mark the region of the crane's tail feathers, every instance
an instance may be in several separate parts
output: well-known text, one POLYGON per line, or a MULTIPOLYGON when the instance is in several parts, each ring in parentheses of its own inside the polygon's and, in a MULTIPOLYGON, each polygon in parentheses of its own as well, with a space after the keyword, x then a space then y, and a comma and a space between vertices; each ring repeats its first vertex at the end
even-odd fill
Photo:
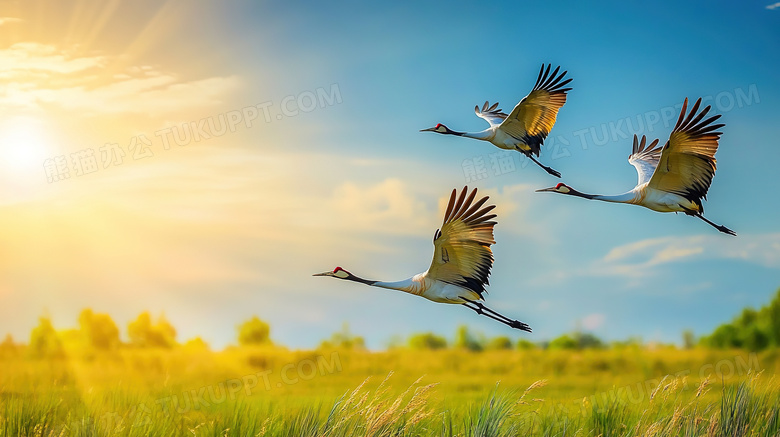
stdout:
POLYGON ((703 216, 703 215, 698 214, 695 216, 701 219, 719 231, 730 235, 735 236, 737 235, 734 231, 722 225, 719 225, 714 223, 703 216))

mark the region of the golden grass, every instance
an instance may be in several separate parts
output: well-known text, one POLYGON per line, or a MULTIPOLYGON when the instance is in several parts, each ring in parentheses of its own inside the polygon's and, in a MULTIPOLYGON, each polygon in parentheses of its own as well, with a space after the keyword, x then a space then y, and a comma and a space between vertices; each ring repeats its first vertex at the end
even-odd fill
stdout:
POLYGON ((72 352, 67 358, 47 361, 15 356, 0 357, 0 436, 25 435, 319 435, 327 436, 378 435, 576 435, 721 435, 727 430, 736 435, 759 435, 756 430, 771 430, 780 420, 770 405, 777 404, 778 384, 771 376, 779 369, 775 351, 753 356, 743 351, 640 349, 573 351, 488 351, 477 353, 459 350, 420 351, 398 350, 377 353, 354 351, 294 351, 268 347, 231 349, 220 352, 201 350, 120 350, 114 353, 72 352))

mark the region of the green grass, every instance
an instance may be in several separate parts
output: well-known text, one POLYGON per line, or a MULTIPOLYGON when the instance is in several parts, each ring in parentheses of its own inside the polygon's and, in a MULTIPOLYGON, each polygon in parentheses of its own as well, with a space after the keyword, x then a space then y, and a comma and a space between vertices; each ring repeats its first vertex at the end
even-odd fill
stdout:
POLYGON ((777 369, 774 351, 752 357, 740 351, 626 349, 591 351, 489 351, 478 353, 457 350, 368 352, 348 351, 302 351, 266 348, 262 349, 233 349, 221 352, 174 350, 120 350, 111 354, 75 353, 58 360, 35 360, 19 355, 0 358, 0 436, 250 436, 533 436, 780 436, 780 391, 772 376, 777 369))

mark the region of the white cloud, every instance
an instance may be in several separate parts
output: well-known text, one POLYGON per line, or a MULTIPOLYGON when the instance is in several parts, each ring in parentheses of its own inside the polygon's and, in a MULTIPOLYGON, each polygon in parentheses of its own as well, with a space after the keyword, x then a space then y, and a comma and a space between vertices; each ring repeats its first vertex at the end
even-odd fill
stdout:
POLYGON ((426 208, 424 203, 416 199, 409 186, 399 179, 389 178, 376 185, 368 186, 347 182, 338 187, 332 199, 333 211, 340 218, 337 222, 345 222, 358 229, 376 231, 387 233, 419 234, 421 230, 428 230, 435 221, 434 215, 426 208))
MULTIPOLYGON (((502 233, 508 232, 514 235, 529 238, 541 243, 548 242, 553 235, 548 230, 548 224, 543 220, 539 220, 533 207, 538 196, 534 193, 535 187, 529 184, 504 185, 499 189, 485 189, 479 191, 479 195, 489 195, 491 204, 497 205, 493 212, 497 214, 498 228, 502 233)), ((446 206, 447 196, 444 200, 442 210, 446 206)))
POLYGON ((147 65, 131 66, 122 71, 112 71, 112 66, 117 64, 118 58, 104 55, 76 55, 51 45, 29 42, 21 42, 0 50, 0 109, 4 106, 11 111, 20 108, 37 108, 43 105, 53 105, 69 111, 80 111, 86 113, 140 113, 154 116, 181 110, 211 106, 221 103, 227 94, 237 88, 240 82, 236 76, 222 76, 185 80, 177 74, 147 65))
POLYGON ((51 73, 68 74, 82 71, 91 68, 102 67, 105 63, 105 58, 100 56, 71 56, 67 53, 52 46, 31 42, 24 42, 14 44, 8 48, 0 50, 0 70, 3 78, 16 78, 31 71, 41 71, 51 73))
POLYGON ((775 9, 780 8, 780 2, 772 4, 766 6, 766 9, 772 10, 775 9))
POLYGON ((670 237, 642 240, 613 248, 607 255, 586 270, 590 274, 602 276, 626 276, 636 278, 651 275, 654 267, 674 262, 682 262, 707 259, 732 259, 780 270, 780 233, 770 233, 768 234, 741 235, 733 239, 722 235, 703 235, 687 237, 670 237))
POLYGON ((600 313, 593 313, 586 316, 582 319, 582 325, 585 329, 590 331, 595 330, 602 326, 605 321, 605 315, 600 313))
POLYGON ((0 26, 11 23, 16 23, 23 22, 24 20, 14 17, 0 17, 0 26))
POLYGON ((69 110, 83 110, 104 113, 123 113, 127 112, 144 113, 154 115, 176 111, 184 108, 203 107, 221 103, 221 97, 238 87, 239 80, 235 76, 211 78, 181 83, 175 75, 156 75, 149 77, 125 79, 92 89, 85 86, 80 86, 69 88, 32 90, 28 93, 33 96, 37 102, 53 103, 69 110))

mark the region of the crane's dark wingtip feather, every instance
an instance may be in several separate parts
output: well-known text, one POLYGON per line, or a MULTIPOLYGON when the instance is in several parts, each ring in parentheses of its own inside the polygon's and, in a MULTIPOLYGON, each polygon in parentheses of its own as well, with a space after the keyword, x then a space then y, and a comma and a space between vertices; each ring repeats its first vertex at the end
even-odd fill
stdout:
MULTIPOLYGON (((699 211, 703 213, 702 199, 706 200, 708 190, 711 184, 716 168, 716 160, 714 156, 717 150, 721 132, 715 131, 726 125, 722 123, 712 124, 722 116, 717 114, 704 118, 712 106, 706 107, 699 111, 702 99, 697 99, 693 106, 687 112, 687 97, 683 103, 679 117, 672 134, 678 133, 683 134, 680 141, 689 142, 697 147, 690 147, 683 152, 691 159, 696 159, 697 175, 684 186, 671 191, 685 198, 699 206, 699 211)), ((664 147, 664 152, 668 148, 673 136, 664 147)))
POLYGON ((489 200, 489 196, 484 196, 475 202, 476 195, 478 191, 475 187, 466 197, 469 188, 464 186, 464 190, 458 197, 457 190, 453 190, 445 216, 445 221, 440 232, 434 233, 434 244, 438 244, 438 238, 461 227, 454 228, 448 225, 455 221, 459 221, 466 226, 468 231, 478 233, 468 235, 483 235, 479 237, 470 236, 460 243, 482 246, 475 252, 476 258, 474 267, 468 272, 464 272, 452 278, 442 280, 448 283, 474 291, 481 297, 486 292, 485 288, 489 283, 489 277, 493 261, 493 256, 490 246, 495 243, 493 236, 493 226, 497 223, 491 220, 497 215, 488 213, 494 209, 495 205, 482 206, 489 200))

